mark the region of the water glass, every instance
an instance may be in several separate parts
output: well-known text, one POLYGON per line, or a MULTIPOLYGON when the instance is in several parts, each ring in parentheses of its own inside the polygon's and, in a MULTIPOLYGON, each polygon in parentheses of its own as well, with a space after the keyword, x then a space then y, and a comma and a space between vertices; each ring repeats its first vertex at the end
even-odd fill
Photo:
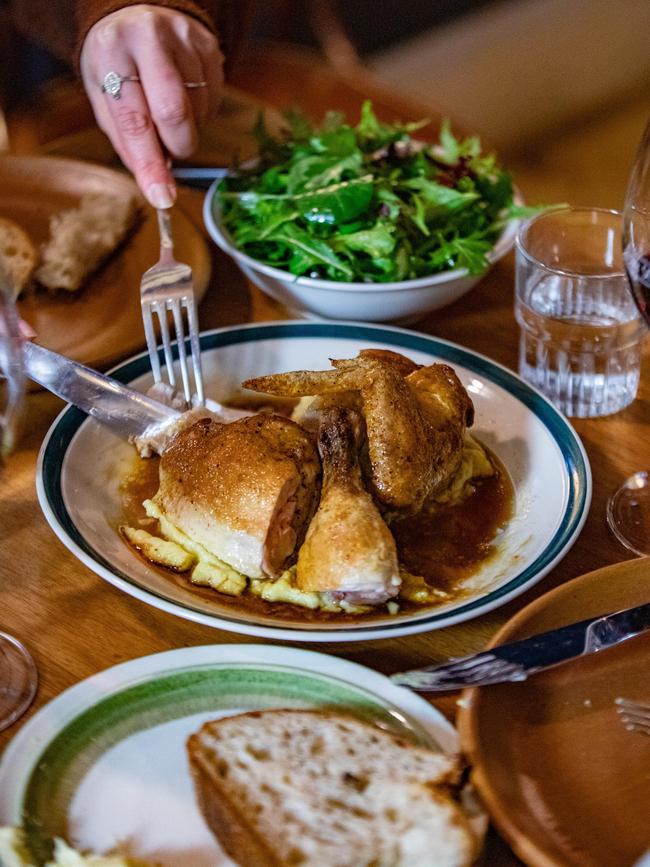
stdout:
POLYGON ((538 388, 567 416, 592 417, 612 414, 624 408, 635 398, 639 382, 642 345, 645 329, 631 296, 622 256, 622 215, 619 211, 591 208, 562 207, 541 213, 524 224, 519 231, 516 246, 516 289, 515 314, 520 327, 519 371, 524 379, 538 388))

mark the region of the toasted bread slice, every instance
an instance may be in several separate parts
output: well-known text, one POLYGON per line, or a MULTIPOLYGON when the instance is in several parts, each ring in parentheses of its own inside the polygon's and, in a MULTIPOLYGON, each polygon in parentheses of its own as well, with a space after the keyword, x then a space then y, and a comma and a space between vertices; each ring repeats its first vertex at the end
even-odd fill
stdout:
POLYGON ((14 221, 8 218, 0 217, 0 266, 7 275, 13 287, 15 298, 27 287, 38 261, 38 254, 28 234, 14 221))
POLYGON ((54 214, 50 219, 50 239, 41 250, 41 262, 35 274, 37 281, 48 290, 75 292, 82 288, 87 279, 116 249, 126 236, 137 216, 137 207, 134 199, 114 196, 103 193, 88 193, 82 197, 79 206, 54 214))
POLYGON ((454 867, 468 867, 475 854, 475 841, 466 817, 453 795, 459 779, 460 767, 457 759, 420 747, 354 717, 328 711, 270 710, 243 714, 210 722, 188 740, 188 754, 200 806, 206 821, 226 852, 242 867, 454 867))

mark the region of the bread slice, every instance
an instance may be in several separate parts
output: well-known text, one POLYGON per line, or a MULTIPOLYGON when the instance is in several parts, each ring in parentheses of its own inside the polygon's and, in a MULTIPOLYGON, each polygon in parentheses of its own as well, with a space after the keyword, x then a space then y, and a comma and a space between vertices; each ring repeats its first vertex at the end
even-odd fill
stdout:
POLYGON ((29 236, 18 223, 8 218, 0 217, 0 266, 9 279, 14 291, 14 297, 18 297, 27 286, 35 269, 38 259, 38 253, 29 236))
POLYGON ((78 207, 56 213, 50 219, 50 238, 41 251, 41 262, 35 274, 37 281, 48 290, 75 292, 81 288, 87 279, 118 246, 122 242, 137 217, 136 201, 131 197, 119 197, 103 193, 88 193, 83 196, 78 207))
POLYGON ((270 710, 247 713, 210 722, 188 740, 188 753, 198 799, 204 818, 226 852, 242 867, 456 867, 467 867, 475 856, 475 842, 466 817, 452 794, 459 783, 460 768, 457 759, 420 747, 354 717, 327 711, 291 710, 270 710))

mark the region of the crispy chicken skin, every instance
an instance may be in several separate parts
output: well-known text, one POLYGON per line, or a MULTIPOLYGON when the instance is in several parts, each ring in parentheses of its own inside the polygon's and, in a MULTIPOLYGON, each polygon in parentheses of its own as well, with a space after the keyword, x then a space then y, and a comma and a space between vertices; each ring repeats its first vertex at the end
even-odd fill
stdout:
POLYGON ((226 424, 205 418, 180 432, 162 454, 159 473, 160 485, 154 500, 169 521, 214 555, 251 578, 276 577, 290 561, 303 538, 318 501, 320 464, 316 449, 308 435, 300 426, 282 416, 256 415, 226 424))
POLYGON ((362 423, 357 414, 344 408, 331 408, 325 412, 319 432, 318 445, 323 471, 323 483, 319 507, 310 525, 298 557, 296 579, 297 586, 304 591, 327 591, 338 601, 344 600, 358 604, 378 604, 396 596, 401 583, 395 542, 370 495, 364 488, 358 458, 362 423))
POLYGON ((391 364, 405 377, 422 367, 410 359, 401 354, 391 350, 367 348, 359 351, 358 358, 373 358, 384 363, 391 364))
POLYGON ((376 498, 389 513, 416 514, 429 497, 445 488, 460 464, 464 431, 474 416, 471 400, 451 367, 440 364, 421 367, 396 353, 380 350, 363 350, 356 359, 332 360, 333 371, 299 371, 256 378, 243 383, 249 389, 280 395, 328 395, 355 390, 359 393, 361 408, 366 423, 370 489, 376 498))

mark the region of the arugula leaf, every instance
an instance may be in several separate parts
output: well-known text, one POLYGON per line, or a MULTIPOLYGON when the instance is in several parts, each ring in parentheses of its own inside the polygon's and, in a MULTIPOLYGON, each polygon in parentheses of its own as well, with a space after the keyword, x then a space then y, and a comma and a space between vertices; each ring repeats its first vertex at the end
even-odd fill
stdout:
POLYGON ((445 118, 442 122, 440 131, 439 146, 436 150, 436 157, 442 162, 451 165, 457 163, 460 156, 460 144, 458 140, 451 131, 449 119, 445 118))
POLYGON ((445 118, 442 122, 440 132, 439 144, 434 147, 435 157, 441 162, 448 165, 454 165, 458 163, 461 158, 470 159, 474 159, 480 157, 481 149, 480 139, 476 135, 463 140, 457 139, 451 130, 449 119, 445 118))
POLYGON ((374 189, 372 182, 365 177, 328 187, 324 187, 311 193, 304 193, 294 199, 300 213, 308 222, 339 224, 348 222, 366 211, 373 197, 374 189))
POLYGON ((487 255, 493 247, 492 243, 479 236, 470 236, 465 238, 455 237, 445 242, 430 255, 429 260, 432 266, 440 271, 446 268, 465 268, 473 275, 480 274, 486 269, 488 264, 487 255))
POLYGON ((338 237, 331 242, 332 247, 338 252, 345 252, 352 251, 364 253, 373 258, 389 257, 395 248, 394 227, 378 222, 374 227, 338 237))
MULTIPOLYGON (((543 211, 548 209, 549 206, 540 204, 527 206, 524 205, 510 204, 507 208, 505 215, 506 219, 529 219, 529 218, 537 215, 543 211)), ((558 205, 551 206, 554 207, 566 207, 566 205, 558 205)))
POLYGON ((354 130, 350 127, 344 124, 338 128, 324 131, 319 135, 313 135, 310 139, 310 144, 313 150, 318 153, 326 153, 335 156, 347 156, 358 151, 356 136, 354 130))
POLYGON ((341 181, 344 173, 358 174, 362 164, 361 154, 357 152, 342 159, 337 157, 323 156, 306 157, 292 166, 287 179, 287 191, 291 194, 309 191, 314 191, 332 184, 336 184, 341 181))
POLYGON ((426 206, 424 198, 421 196, 416 194, 411 197, 412 207, 408 212, 409 217, 422 234, 426 236, 430 236, 430 230, 426 222, 426 206))
POLYGON ((375 114, 370 100, 365 100, 362 105, 360 118, 356 128, 357 135, 362 141, 375 140, 379 142, 383 139, 386 133, 386 129, 384 125, 380 123, 375 114))
POLYGON ((309 236, 306 232, 291 224, 286 224, 275 230, 269 237, 270 240, 283 242, 300 254, 301 268, 305 268, 304 262, 309 262, 313 265, 323 264, 341 272, 348 279, 353 279, 353 270, 343 262, 325 242, 309 236))
POLYGON ((421 177, 417 177, 405 182, 404 186, 416 190, 419 196, 425 204, 436 209, 452 211, 465 207, 479 198, 479 194, 475 192, 461 192, 455 189, 444 186, 434 181, 421 177))

